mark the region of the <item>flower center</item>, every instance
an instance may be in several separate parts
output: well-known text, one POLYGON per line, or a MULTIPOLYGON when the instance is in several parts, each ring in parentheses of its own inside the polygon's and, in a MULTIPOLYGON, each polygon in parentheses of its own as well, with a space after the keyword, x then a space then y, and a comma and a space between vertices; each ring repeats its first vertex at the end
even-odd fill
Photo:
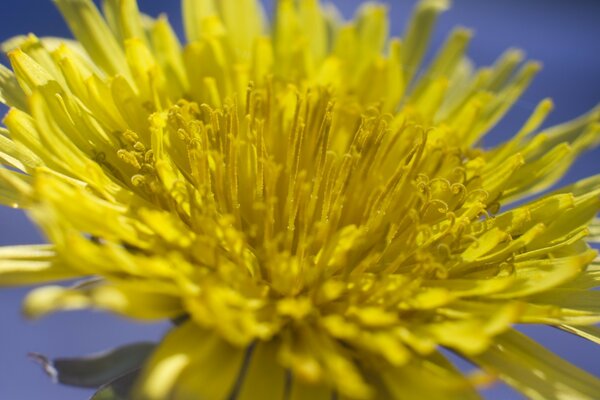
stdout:
MULTIPOLYGON (((225 309, 236 322, 219 323, 238 341, 246 342, 255 337, 271 337, 291 320, 308 319, 313 315, 349 315, 362 324, 376 326, 397 323, 400 310, 428 309, 446 301, 429 287, 457 271, 467 274, 474 264, 465 265, 465 254, 476 257, 487 250, 479 247, 475 236, 486 220, 476 221, 493 208, 502 183, 490 184, 490 176, 485 176, 485 162, 477 152, 466 153, 445 141, 446 128, 420 126, 418 114, 409 109, 394 117, 381 113, 375 106, 367 111, 323 88, 314 88, 301 94, 295 87, 273 82, 265 88, 249 88, 244 102, 227 101, 221 109, 182 100, 169 109, 151 115, 148 144, 129 130, 122 135, 123 147, 117 152, 131 178, 132 190, 178 219, 169 221, 145 210, 141 216, 145 223, 156 228, 166 252, 175 246, 193 266, 204 288, 198 296, 188 301, 191 315, 206 324, 215 324, 214 317, 225 309), (480 189, 485 180, 487 190, 480 189)), ((488 277, 496 276, 502 268, 496 265, 483 272, 488 277)), ((495 245, 511 241, 506 234, 497 238, 495 245)))

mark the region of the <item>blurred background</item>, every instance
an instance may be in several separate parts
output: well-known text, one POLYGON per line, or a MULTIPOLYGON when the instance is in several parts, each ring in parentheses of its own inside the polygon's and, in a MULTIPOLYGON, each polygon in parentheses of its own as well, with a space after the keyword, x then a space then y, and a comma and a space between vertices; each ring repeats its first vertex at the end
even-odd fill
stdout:
MULTIPOLYGON (((599 0, 455 0, 452 8, 441 17, 433 42, 434 48, 438 47, 453 26, 461 25, 474 29, 475 35, 468 53, 477 66, 489 65, 508 47, 517 47, 526 51, 528 57, 543 62, 544 68, 516 107, 484 143, 488 145, 513 134, 533 110, 538 101, 546 97, 554 98, 555 110, 548 119, 547 125, 562 122, 580 115, 600 102, 600 5, 599 0)), ((135 323, 96 312, 77 312, 56 314, 39 321, 25 321, 19 313, 20 303, 28 289, 0 289, 0 400, 80 400, 89 398, 89 391, 54 385, 35 364, 27 358, 27 352, 38 352, 52 357, 81 355, 96 352, 128 342, 159 339, 168 328, 167 324, 148 325, 135 323)), ((51 0, 4 0, 0 23, 0 40, 31 32, 39 36, 70 36, 51 0)), ((563 357, 600 377, 600 347, 550 328, 524 326, 523 331, 563 357)), ((22 211, 0 207, 0 245, 39 243, 44 240, 22 211)), ((178 0, 139 0, 141 10, 153 16, 166 11, 172 23, 181 32, 181 20, 178 0)), ((600 150, 594 150, 582 156, 566 177, 565 183, 600 172, 600 150)), ((415 0, 389 0, 393 34, 401 34, 415 0)), ((508 400, 523 398, 502 384, 485 390, 486 398, 508 400)), ((348 18, 362 2, 358 0, 334 0, 348 18)))

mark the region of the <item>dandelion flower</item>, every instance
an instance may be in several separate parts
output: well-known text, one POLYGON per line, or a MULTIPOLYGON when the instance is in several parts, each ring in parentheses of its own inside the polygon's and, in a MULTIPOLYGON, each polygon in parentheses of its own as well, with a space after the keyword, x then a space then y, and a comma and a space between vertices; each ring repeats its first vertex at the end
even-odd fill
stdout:
POLYGON ((600 392, 599 380, 552 354, 512 328, 515 323, 548 324, 598 342, 600 315, 596 253, 587 244, 599 238, 600 175, 539 196, 560 178, 578 154, 599 142, 599 109, 572 121, 539 131, 553 103, 543 99, 515 137, 493 148, 481 148, 480 139, 507 113, 539 69, 537 62, 522 63, 522 53, 510 50, 491 67, 475 70, 464 54, 472 33, 462 27, 453 31, 428 67, 420 67, 437 15, 449 5, 443 0, 424 0, 418 4, 402 38, 389 38, 386 7, 366 2, 352 21, 343 21, 335 9, 316 0, 278 0, 273 21, 268 22, 258 0, 182 0, 187 44, 182 46, 165 16, 153 19, 140 13, 134 0, 105 0, 102 14, 90 0, 55 0, 76 40, 25 36, 6 42, 12 69, 0 68, 0 99, 10 107, 0 139, 0 203, 27 209, 51 244, 7 247, 0 250, 0 285, 24 285, 80 279, 73 287, 57 283, 32 290, 24 302, 24 314, 35 319, 59 310, 95 308, 142 320, 172 319, 178 321, 143 367, 132 396, 142 400, 233 399, 477 399, 477 386, 497 377, 534 399, 594 399, 600 392), (481 367, 479 374, 461 374, 440 351, 444 347, 481 367))

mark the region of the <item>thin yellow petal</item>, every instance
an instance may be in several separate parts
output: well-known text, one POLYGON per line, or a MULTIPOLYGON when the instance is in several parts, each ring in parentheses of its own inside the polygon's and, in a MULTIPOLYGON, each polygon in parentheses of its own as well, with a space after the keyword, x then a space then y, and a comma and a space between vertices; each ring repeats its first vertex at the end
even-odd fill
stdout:
POLYGON ((117 41, 96 7, 91 0, 54 0, 64 17, 74 35, 77 39, 84 47, 91 58, 97 64, 108 74, 121 74, 127 77, 130 76, 124 54, 117 41))
POLYGON ((224 399, 229 397, 233 392, 243 364, 246 349, 233 347, 222 339, 217 334, 213 333, 208 335, 200 346, 193 346, 199 341, 187 342, 188 346, 191 346, 191 361, 189 366, 178 379, 173 389, 173 398, 180 399, 204 398, 209 399, 224 399))
POLYGON ((196 347, 202 347, 207 343, 208 333, 191 322, 185 322, 168 333, 144 367, 134 389, 132 397, 136 400, 161 400, 169 398, 177 381, 182 373, 190 364, 196 347), (189 344, 198 344, 195 347, 189 344))
POLYGON ((63 310, 76 310, 88 308, 96 308, 102 310, 108 310, 122 315, 140 319, 155 320, 169 318, 174 318, 182 314, 183 310, 179 299, 175 297, 153 293, 149 293, 108 285, 99 284, 90 287, 74 288, 66 288, 58 286, 46 286, 32 291, 27 297, 24 303, 23 312, 29 318, 39 318, 56 311, 63 310))
POLYGON ((276 399, 283 398, 285 392, 286 376, 286 370, 277 362, 277 345, 274 343, 257 343, 251 354, 250 359, 245 374, 243 375, 239 391, 236 398, 240 400, 253 400, 258 398, 265 399, 276 399))
POLYGON ((445 0, 425 0, 419 2, 416 7, 412 18, 404 34, 404 43, 402 57, 404 67, 405 66, 406 76, 405 80, 409 82, 418 71, 422 59, 428 46, 429 40, 436 20, 439 14, 449 7, 449 2, 445 0))
POLYGON ((71 279, 82 275, 55 260, 55 254, 50 245, 27 245, 25 246, 12 246, 0 248, 0 286, 30 285, 40 283, 60 280, 71 279))
POLYGON ((482 355, 475 357, 475 361, 493 372, 497 373, 508 383, 521 391, 530 398, 537 400, 568 399, 595 399, 600 389, 600 380, 570 364, 514 330, 504 334, 496 339, 496 345, 482 355))
POLYGON ((3 65, 0 65, 0 102, 6 105, 22 109, 26 109, 26 100, 25 95, 19 85, 14 73, 3 65))

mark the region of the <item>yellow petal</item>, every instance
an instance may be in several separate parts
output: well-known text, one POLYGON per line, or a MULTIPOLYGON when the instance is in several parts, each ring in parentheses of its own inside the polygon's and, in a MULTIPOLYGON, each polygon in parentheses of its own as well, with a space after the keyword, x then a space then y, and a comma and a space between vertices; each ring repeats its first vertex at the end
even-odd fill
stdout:
POLYGON ((422 59, 428 46, 432 31, 439 14, 449 7, 449 2, 445 0, 425 0, 419 2, 416 7, 412 18, 404 34, 404 43, 402 55, 402 63, 405 67, 406 81, 410 81, 418 71, 422 59))
POLYGON ((189 89, 189 84, 182 57, 181 46, 177 37, 171 26, 165 17, 159 17, 153 26, 151 30, 152 45, 157 62, 160 64, 169 82, 168 88, 172 98, 181 98, 189 89))
POLYGON ((69 279, 80 276, 81 274, 69 268, 62 263, 55 261, 55 254, 51 246, 45 245, 30 245, 28 246, 10 246, 0 248, 0 286, 30 285, 39 283, 69 279))
POLYGON ((32 184, 31 179, 29 175, 22 174, 0 166, 0 204, 2 204, 14 208, 26 208, 31 202, 32 190, 31 192, 32 184))
POLYGON ((189 43, 200 40, 203 36, 203 25, 207 18, 218 15, 214 0, 182 0, 182 9, 185 32, 189 43))
POLYGON ((512 330, 496 338, 495 345, 486 352, 473 358, 476 362, 493 372, 499 374, 502 379, 522 392, 533 400, 570 399, 595 399, 600 390, 600 380, 570 364, 516 331, 512 330))
POLYGON ((305 384, 298 380, 292 377, 291 387, 289 397, 290 400, 328 400, 332 398, 333 394, 332 390, 324 386, 321 386, 305 384))
POLYGON ((25 95, 20 87, 19 88, 18 82, 13 72, 4 66, 0 64, 0 103, 23 110, 27 108, 25 95))
POLYGON ((595 313, 596 315, 600 314, 600 291, 562 288, 556 288, 558 289, 549 290, 537 295, 531 297, 530 301, 540 304, 544 304, 557 306, 563 308, 584 311, 595 313))
POLYGON ((124 54, 117 41, 96 7, 91 0, 54 0, 77 40, 83 45, 92 60, 108 74, 121 74, 127 77, 130 76, 124 54))
POLYGON ((182 372, 173 389, 173 398, 180 399, 190 399, 194 398, 209 399, 226 399, 233 393, 244 359, 246 349, 233 347, 214 333, 208 333, 204 340, 200 337, 193 341, 186 341, 191 350, 190 364, 188 368, 182 372))
POLYGON ((559 325, 558 328, 565 331, 576 335, 591 341, 596 344, 600 345, 600 327, 596 326, 583 326, 563 325, 559 325))
POLYGON ((58 286, 46 286, 32 291, 27 297, 24 303, 23 312, 29 318, 39 318, 56 311, 63 310, 76 310, 88 308, 93 308, 111 311, 122 315, 140 319, 157 320, 157 319, 174 318, 182 314, 181 301, 175 297, 153 293, 142 292, 129 288, 100 284, 88 287, 84 286, 80 288, 66 288, 58 286))
POLYGON ((532 295, 558 286, 562 283, 573 278, 583 270, 596 256, 595 251, 589 251, 585 253, 570 257, 559 258, 543 260, 534 260, 515 263, 515 279, 514 283, 502 292, 492 295, 493 298, 514 298, 532 295))
POLYGON ((11 134, 0 127, 0 160, 7 165, 11 166, 21 171, 30 173, 37 167, 43 165, 42 160, 33 152, 28 148, 20 143, 14 142, 7 137, 11 134))
POLYGON ((416 101, 419 97, 425 93, 425 88, 429 85, 443 76, 447 79, 451 78, 456 68, 463 57, 472 34, 469 30, 462 28, 458 28, 453 31, 431 64, 423 75, 419 80, 418 86, 414 89, 410 95, 411 101, 416 101))
POLYGON ((146 363, 133 391, 133 400, 161 400, 169 398, 177 381, 184 370, 190 365, 194 351, 205 346, 209 336, 207 332, 189 321, 184 323, 170 331, 161 342, 157 349, 146 363))
POLYGON ((270 343, 258 342, 252 352, 245 374, 243 375, 239 391, 237 395, 236 399, 241 400, 268 399, 276 399, 283 398, 285 390, 286 378, 286 370, 277 362, 277 343, 270 343))
POLYGON ((478 395, 469 382, 439 353, 435 353, 426 358, 417 359, 409 365, 399 368, 387 368, 377 372, 389 394, 389 398, 404 400, 410 400, 419 398, 437 400, 453 399, 458 400, 479 399, 478 395))
POLYGON ((261 1, 257 0, 221 0, 216 2, 220 14, 228 34, 228 39, 231 47, 235 52, 239 60, 246 60, 250 58, 251 53, 255 40, 264 33, 266 25, 264 12, 261 1))

